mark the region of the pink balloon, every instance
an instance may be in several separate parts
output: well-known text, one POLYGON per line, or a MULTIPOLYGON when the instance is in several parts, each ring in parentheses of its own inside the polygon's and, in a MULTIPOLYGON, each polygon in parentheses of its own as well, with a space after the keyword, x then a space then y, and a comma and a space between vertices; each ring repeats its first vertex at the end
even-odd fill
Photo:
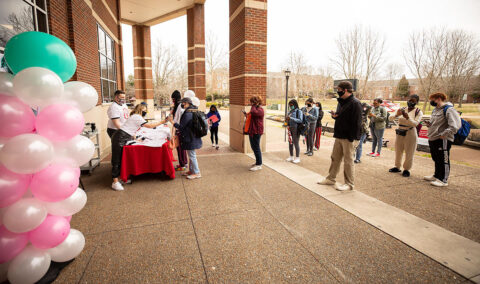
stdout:
POLYGON ((62 216, 69 222, 70 222, 72 218, 72 216, 62 216))
POLYGON ((2 165, 0 165, 0 208, 8 206, 14 203, 20 199, 26 192, 31 181, 31 175, 27 174, 20 174, 12 172, 2 165))
POLYGON ((64 200, 73 194, 78 187, 80 172, 79 168, 74 168, 67 165, 58 164, 54 164, 34 174, 30 185, 30 189, 33 195, 39 200, 47 202, 56 202, 64 200))
POLYGON ((84 118, 82 113, 76 108, 70 105, 60 103, 50 105, 41 110, 38 115, 36 121, 36 127, 38 134, 39 134, 53 141, 66 141, 81 133, 84 127, 84 118))
POLYGON ((26 246, 28 242, 28 233, 21 233, 19 234, 8 231, 4 226, 0 226, 0 264, 4 263, 9 261, 19 254, 26 246))
POLYGON ((11 137, 22 134, 29 133, 33 133, 35 129, 35 116, 31 108, 16 97, 3 95, 0 94, 0 119, 1 123, 0 132, 0 136, 5 137, 11 137))
POLYGON ((60 216, 53 216, 51 215, 46 218, 42 224, 33 230, 29 232, 29 241, 36 247, 40 249, 46 249, 58 246, 61 243, 66 239, 69 234, 70 230, 70 224, 64 217, 60 216))

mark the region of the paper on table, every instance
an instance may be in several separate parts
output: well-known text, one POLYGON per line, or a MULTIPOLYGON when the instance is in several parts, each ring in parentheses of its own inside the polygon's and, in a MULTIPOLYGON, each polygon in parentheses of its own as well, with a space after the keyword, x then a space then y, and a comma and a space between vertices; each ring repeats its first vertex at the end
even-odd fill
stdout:
POLYGON ((169 127, 167 126, 159 126, 154 129, 149 128, 145 128, 143 127, 138 130, 136 134, 137 138, 140 137, 144 137, 145 139, 144 140, 140 142, 136 141, 135 145, 142 145, 152 147, 162 147, 165 142, 166 142, 168 138, 171 138, 171 132, 169 127))

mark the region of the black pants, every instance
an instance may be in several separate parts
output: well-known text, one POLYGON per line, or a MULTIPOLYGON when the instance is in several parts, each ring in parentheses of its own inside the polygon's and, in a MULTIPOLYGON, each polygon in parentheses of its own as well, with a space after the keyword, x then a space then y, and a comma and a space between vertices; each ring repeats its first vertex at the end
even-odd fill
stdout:
POLYGON ((111 141, 112 139, 112 156, 111 160, 112 168, 112 178, 118 178, 120 175, 122 157, 123 147, 129 140, 132 140, 132 136, 124 131, 122 130, 117 130, 113 135, 111 141))
POLYGON ((446 183, 448 179, 450 172, 450 161, 449 156, 452 142, 445 139, 438 139, 433 141, 429 141, 429 144, 431 156, 435 164, 435 170, 434 177, 443 182, 446 183))
POLYGON ((289 143, 289 152, 291 157, 295 156, 294 155, 294 148, 295 150, 295 154, 297 158, 299 157, 300 153, 299 141, 300 135, 298 132, 298 130, 297 126, 290 126, 289 129, 291 137, 291 143, 289 143))
POLYGON ((215 144, 218 145, 218 126, 216 127, 211 127, 210 130, 211 136, 210 136, 212 144, 214 144, 214 138, 215 140, 215 144))
POLYGON ((306 139, 307 141, 307 151, 313 153, 314 140, 316 127, 316 122, 311 122, 313 123, 308 123, 308 130, 306 139))
POLYGON ((107 133, 110 138, 111 139, 113 135, 117 130, 118 129, 107 128, 107 133))
POLYGON ((250 144, 255 156, 256 160, 256 165, 262 165, 262 155, 260 147, 261 134, 255 134, 253 135, 249 135, 250 144))

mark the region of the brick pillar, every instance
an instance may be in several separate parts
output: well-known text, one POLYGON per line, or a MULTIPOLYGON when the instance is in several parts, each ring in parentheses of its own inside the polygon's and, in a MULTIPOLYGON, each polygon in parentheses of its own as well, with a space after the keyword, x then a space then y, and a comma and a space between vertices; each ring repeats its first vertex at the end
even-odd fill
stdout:
MULTIPOLYGON (((230 146, 234 149, 241 152, 251 152, 248 137, 243 135, 243 131, 244 118, 241 110, 249 111, 249 99, 253 96, 259 96, 265 106, 266 100, 267 68, 267 0, 230 0, 230 48, 229 76, 230 102, 230 146)), ((265 151, 266 141, 266 135, 264 134, 261 141, 262 151, 265 151)))
POLYGON ((154 95, 153 91, 151 46, 150 31, 150 27, 142 25, 133 25, 132 28, 133 55, 134 61, 134 76, 135 96, 137 100, 137 103, 144 101, 148 104, 148 113, 147 117, 152 117, 154 112, 154 95))
POLYGON ((187 10, 187 33, 188 55, 188 88, 194 91, 196 95, 200 100, 200 109, 205 110, 206 99, 205 59, 205 42, 204 19, 204 4, 195 4, 193 7, 187 10))

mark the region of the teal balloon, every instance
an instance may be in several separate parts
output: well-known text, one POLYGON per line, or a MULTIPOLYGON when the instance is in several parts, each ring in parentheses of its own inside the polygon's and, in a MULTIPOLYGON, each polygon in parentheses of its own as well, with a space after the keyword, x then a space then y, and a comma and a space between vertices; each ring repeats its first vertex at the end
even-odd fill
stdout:
POLYGON ((75 72, 77 66, 77 62, 74 54, 71 48, 64 42, 55 36, 41 32, 30 31, 18 34, 11 38, 6 44, 4 52, 4 57, 9 68, 15 74, 27 68, 34 67, 42 67, 50 70, 54 72, 65 82, 71 78, 75 72))

